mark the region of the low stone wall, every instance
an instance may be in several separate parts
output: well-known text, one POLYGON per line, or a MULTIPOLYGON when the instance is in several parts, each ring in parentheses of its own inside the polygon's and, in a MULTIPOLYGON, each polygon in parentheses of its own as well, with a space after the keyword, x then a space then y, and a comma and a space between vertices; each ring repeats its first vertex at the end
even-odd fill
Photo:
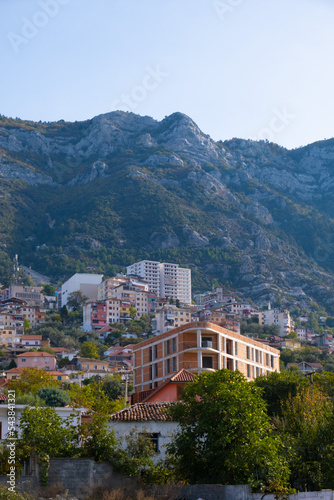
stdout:
POLYGON ((95 489, 100 488, 111 490, 121 488, 131 488, 140 489, 137 479, 122 475, 114 471, 112 467, 107 463, 101 462, 95 462, 91 459, 76 458, 64 459, 50 459, 49 479, 48 483, 50 487, 55 484, 62 484, 64 489, 68 489, 70 495, 87 498, 95 489))

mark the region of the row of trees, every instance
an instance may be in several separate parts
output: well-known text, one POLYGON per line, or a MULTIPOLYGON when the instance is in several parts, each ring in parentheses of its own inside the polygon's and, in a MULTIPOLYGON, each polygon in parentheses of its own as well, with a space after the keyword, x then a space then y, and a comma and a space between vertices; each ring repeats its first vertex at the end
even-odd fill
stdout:
MULTIPOLYGON (((288 371, 261 376, 251 383, 238 371, 220 370, 213 373, 202 374, 184 388, 182 403, 172 405, 169 411, 173 420, 179 422, 179 430, 169 446, 166 460, 155 467, 149 457, 153 452, 144 436, 130 436, 128 452, 122 451, 115 441, 113 434, 107 424, 110 413, 122 407, 124 402, 113 398, 118 392, 107 394, 116 388, 94 380, 81 389, 73 385, 64 391, 69 395, 73 406, 87 406, 92 412, 92 418, 85 428, 80 428, 80 435, 83 439, 82 447, 78 449, 78 428, 74 429, 71 422, 57 432, 57 419, 53 409, 26 408, 21 423, 22 434, 19 448, 26 454, 34 451, 43 458, 46 454, 52 456, 90 456, 97 460, 108 460, 116 469, 128 474, 140 474, 146 482, 157 483, 167 482, 233 484, 251 484, 253 491, 274 492, 278 495, 283 495, 294 490, 309 491, 327 488, 334 489, 334 373, 315 374, 313 381, 299 373, 288 371)), ((51 387, 31 379, 10 382, 21 394, 28 391, 38 397, 50 396, 51 387)))

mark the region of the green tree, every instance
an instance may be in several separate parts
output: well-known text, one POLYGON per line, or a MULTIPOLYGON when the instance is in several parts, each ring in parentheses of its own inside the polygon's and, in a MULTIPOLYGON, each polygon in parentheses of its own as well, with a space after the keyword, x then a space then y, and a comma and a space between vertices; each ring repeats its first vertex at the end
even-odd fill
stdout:
POLYGON ((42 293, 47 296, 55 296, 56 291, 55 287, 50 284, 46 283, 41 285, 43 285, 43 288, 42 293))
POLYGON ((294 397, 290 396, 283 409, 281 418, 275 419, 275 425, 286 444, 292 451, 290 456, 291 478, 291 484, 296 488, 302 491, 312 491, 327 488, 332 489, 334 485, 333 471, 334 467, 334 419, 333 404, 329 397, 315 387, 311 386, 303 389, 294 397))
POLYGON ((95 359, 99 359, 98 347, 94 342, 90 341, 85 341, 82 345, 80 351, 80 356, 86 358, 95 359))
POLYGON ((235 484, 250 483, 254 489, 264 491, 268 488, 286 488, 289 471, 287 465, 282 459, 282 441, 273 434, 265 404, 260 395, 261 390, 250 384, 240 372, 232 372, 228 370, 219 370, 213 373, 201 375, 184 389, 182 404, 175 405, 171 410, 172 417, 180 424, 180 430, 169 448, 170 462, 175 469, 177 479, 190 483, 235 484))
POLYGON ((36 393, 40 398, 45 401, 45 406, 56 407, 63 407, 69 405, 71 400, 70 395, 65 391, 61 390, 57 388, 42 388, 36 393))
POLYGON ((22 371, 21 376, 19 380, 8 380, 7 388, 16 390, 18 394, 25 394, 29 393, 36 394, 41 388, 46 387, 59 387, 59 381, 54 380, 50 374, 44 370, 33 367, 27 368, 22 371))
POLYGON ((302 374, 299 370, 297 372, 288 370, 280 372, 272 372, 262 376, 256 377, 253 383, 256 387, 262 389, 262 397, 266 403, 269 416, 277 415, 281 415, 282 409, 291 396, 295 397, 300 390, 309 385, 309 379, 302 374))
POLYGON ((84 295, 80 290, 70 293, 67 301, 67 305, 69 309, 73 311, 82 312, 83 305, 87 302, 88 298, 88 297, 84 295))
POLYGON ((24 321, 23 325, 24 333, 26 333, 31 330, 31 324, 29 319, 25 318, 24 321))
POLYGON ((112 376, 107 375, 103 378, 103 382, 102 386, 103 390, 110 400, 115 400, 122 396, 124 396, 124 391, 123 386, 122 379, 120 375, 116 375, 112 376))
POLYGON ((130 307, 129 310, 130 317, 132 320, 136 317, 137 311, 135 307, 130 307))

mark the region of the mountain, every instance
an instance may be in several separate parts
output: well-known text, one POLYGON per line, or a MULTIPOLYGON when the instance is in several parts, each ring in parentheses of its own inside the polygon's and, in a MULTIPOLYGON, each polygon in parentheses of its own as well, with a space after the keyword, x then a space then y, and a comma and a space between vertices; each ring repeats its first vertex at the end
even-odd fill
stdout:
POLYGON ((55 282, 79 271, 100 272, 111 275, 135 261, 146 258, 174 262, 191 267, 195 292, 209 289, 217 282, 236 289, 259 304, 269 301, 291 306, 306 306, 313 300, 334 313, 334 139, 326 140, 291 151, 269 142, 237 139, 215 142, 184 114, 175 113, 159 122, 151 118, 123 112, 112 112, 81 122, 38 123, 0 116, 0 278, 4 280, 10 276, 10 260, 17 252, 23 264, 52 277, 55 282))

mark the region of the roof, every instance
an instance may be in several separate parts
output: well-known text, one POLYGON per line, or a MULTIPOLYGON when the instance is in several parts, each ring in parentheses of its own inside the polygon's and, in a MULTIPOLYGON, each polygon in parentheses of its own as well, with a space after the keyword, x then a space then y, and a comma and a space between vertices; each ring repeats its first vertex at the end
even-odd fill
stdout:
POLYGON ((110 419, 113 421, 134 422, 165 421, 172 421, 172 418, 168 415, 167 411, 171 406, 175 404, 180 404, 173 402, 160 402, 156 403, 139 403, 119 411, 111 415, 110 419))
POLYGON ((170 380, 172 382, 192 382, 194 381, 194 377, 193 373, 183 368, 184 369, 179 370, 176 374, 171 377, 170 380))
POLYGON ((4 394, 0 394, 0 401, 6 401, 8 398, 8 396, 4 394))
POLYGON ((17 367, 6 371, 7 375, 9 373, 20 373, 24 370, 26 369, 23 367, 17 367))
POLYGON ((56 353, 65 352, 70 352, 70 349, 69 348, 61 347, 51 347, 50 349, 56 353))
POLYGON ((47 371, 48 374, 53 375, 62 376, 66 376, 68 375, 64 373, 56 370, 57 371, 47 371))
POLYGON ((47 352, 42 352, 32 351, 34 352, 29 351, 18 355, 15 357, 55 357, 54 355, 47 352))
POLYGON ((189 371, 185 369, 181 369, 171 377, 162 384, 156 388, 148 391, 143 391, 138 393, 139 402, 143 402, 143 403, 148 401, 170 383, 186 383, 194 381, 194 375, 189 371))
POLYGON ((42 340, 42 335, 22 335, 21 339, 24 340, 42 340))
POLYGON ((78 357, 74 359, 78 359, 81 362, 89 362, 100 363, 104 364, 107 362, 97 359, 88 358, 87 358, 78 357))

